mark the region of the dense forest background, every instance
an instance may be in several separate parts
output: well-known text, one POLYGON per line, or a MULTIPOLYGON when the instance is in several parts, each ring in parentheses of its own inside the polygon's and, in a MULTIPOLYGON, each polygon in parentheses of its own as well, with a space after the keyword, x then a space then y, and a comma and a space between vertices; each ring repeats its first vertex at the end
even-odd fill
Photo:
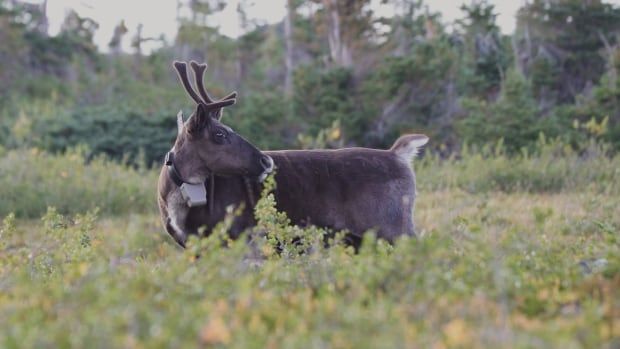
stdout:
POLYGON ((373 13, 370 0, 287 0, 287 15, 276 25, 259 25, 248 18, 243 0, 237 8, 245 34, 235 39, 222 35, 209 20, 226 6, 225 1, 209 0, 179 1, 179 31, 173 42, 143 36, 126 37, 127 29, 119 13, 119 26, 110 35, 109 52, 100 52, 92 40, 98 23, 69 12, 58 35, 49 36, 45 7, 15 0, 0 0, 0 148, 35 148, 56 152, 82 145, 89 156, 101 154, 135 163, 151 164, 160 161, 176 136, 175 115, 183 107, 188 115, 191 105, 170 67, 173 60, 208 61, 207 86, 217 97, 235 89, 241 94, 237 105, 226 110, 225 121, 263 149, 351 146, 387 147, 403 132, 427 133, 432 139, 429 148, 444 157, 460 152, 465 145, 478 147, 499 142, 508 153, 534 151, 541 137, 558 139, 579 152, 592 140, 608 144, 610 151, 620 151, 620 43, 620 8, 597 0, 530 0, 518 11, 516 31, 506 36, 498 28, 494 6, 484 0, 462 5, 462 19, 446 26, 438 13, 431 13, 421 0, 383 0, 396 9, 394 17, 386 18, 373 13), (151 41, 161 42, 161 47, 147 54, 142 46, 151 41), (122 41, 131 40, 133 52, 121 51, 122 41))

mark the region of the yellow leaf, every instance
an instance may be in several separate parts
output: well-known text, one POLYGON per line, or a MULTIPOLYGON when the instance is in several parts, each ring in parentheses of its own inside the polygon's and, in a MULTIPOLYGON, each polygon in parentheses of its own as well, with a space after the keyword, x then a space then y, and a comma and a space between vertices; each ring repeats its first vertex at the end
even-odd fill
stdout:
POLYGON ((83 263, 79 264, 79 274, 82 276, 86 274, 88 272, 89 266, 87 263, 83 263))
POLYGON ((200 335, 201 341, 206 344, 227 344, 231 341, 231 336, 230 332, 228 328, 221 317, 217 317, 211 319, 202 329, 200 335))
POLYGON ((338 140, 340 138, 341 134, 340 128, 335 128, 331 130, 330 135, 330 139, 334 140, 338 140))
POLYGON ((465 322, 461 319, 455 319, 446 324, 443 328, 443 332, 446 338, 446 341, 449 347, 450 346, 462 345, 471 342, 471 335, 470 330, 465 322))
POLYGON ((262 329, 262 321, 259 315, 255 313, 254 312, 251 316, 248 327, 250 331, 250 332, 257 333, 262 329))

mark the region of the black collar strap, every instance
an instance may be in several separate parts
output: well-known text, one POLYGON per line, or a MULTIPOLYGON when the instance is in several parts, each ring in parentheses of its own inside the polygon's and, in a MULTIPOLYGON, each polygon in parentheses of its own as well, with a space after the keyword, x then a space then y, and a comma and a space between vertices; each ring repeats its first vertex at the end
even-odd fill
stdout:
POLYGON ((182 178, 175 166, 174 163, 174 152, 171 151, 166 154, 165 160, 165 164, 167 167, 170 178, 178 187, 180 187, 185 183, 182 178))

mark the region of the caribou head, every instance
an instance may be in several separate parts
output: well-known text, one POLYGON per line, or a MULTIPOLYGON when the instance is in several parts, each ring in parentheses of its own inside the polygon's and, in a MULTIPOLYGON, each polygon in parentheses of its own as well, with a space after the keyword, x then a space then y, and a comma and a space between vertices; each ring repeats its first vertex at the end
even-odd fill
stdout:
POLYGON ((174 181, 195 184, 204 183, 209 176, 233 176, 238 175, 251 178, 255 178, 261 181, 273 170, 273 160, 227 126, 221 122, 222 108, 235 104, 237 93, 233 92, 221 99, 213 100, 204 88, 203 75, 207 68, 207 64, 199 64, 193 61, 190 64, 194 74, 195 83, 198 93, 193 89, 188 77, 187 64, 183 62, 174 62, 174 66, 186 92, 197 104, 196 109, 187 121, 183 121, 182 110, 177 116, 178 135, 173 148, 167 156, 166 163, 172 171, 174 181))

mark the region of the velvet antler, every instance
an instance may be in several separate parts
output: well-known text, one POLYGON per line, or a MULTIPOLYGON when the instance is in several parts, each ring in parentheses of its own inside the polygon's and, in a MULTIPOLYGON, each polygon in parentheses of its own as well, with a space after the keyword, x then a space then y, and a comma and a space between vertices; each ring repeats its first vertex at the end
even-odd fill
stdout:
MULTIPOLYGON (((211 103, 216 102, 209 95, 204 86, 203 78, 204 74, 207 69, 207 64, 199 64, 195 61, 191 61, 190 65, 194 72, 195 83, 197 87, 198 92, 206 103, 211 103)), ((222 101, 236 99, 237 95, 236 91, 229 94, 223 98, 218 101, 222 101)))
MULTIPOLYGON (((208 95, 204 87, 203 78, 205 72, 207 68, 207 64, 199 64, 193 60, 190 64, 194 73, 195 85, 197 86, 200 97, 196 92, 190 83, 187 71, 187 63, 178 61, 175 61, 173 64, 181 81, 184 88, 191 98, 198 104, 202 104, 206 110, 215 110, 235 104, 237 93, 234 92, 219 100, 215 101, 208 95)), ((221 109, 217 114, 221 117, 221 109)))
POLYGON ((182 84, 184 88, 191 98, 198 104, 206 104, 196 93, 192 87, 190 82, 188 78, 187 69, 187 65, 185 62, 175 61, 173 65, 182 84))

